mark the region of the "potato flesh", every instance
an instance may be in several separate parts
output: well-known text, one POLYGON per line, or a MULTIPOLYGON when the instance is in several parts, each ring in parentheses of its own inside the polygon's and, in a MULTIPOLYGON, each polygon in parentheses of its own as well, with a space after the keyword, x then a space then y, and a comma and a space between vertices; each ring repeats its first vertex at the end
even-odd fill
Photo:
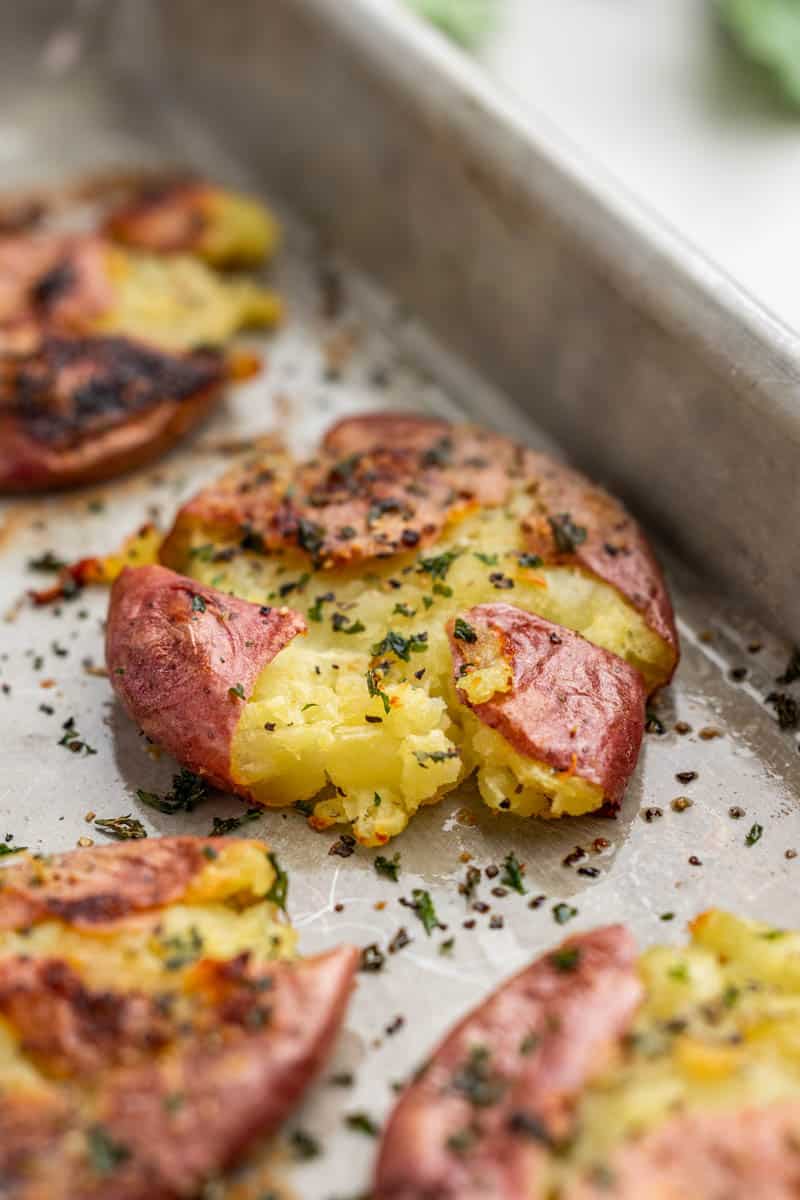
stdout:
POLYGON ((245 196, 213 188, 207 199, 208 222, 198 252, 212 265, 224 267, 229 264, 256 266, 274 253, 279 237, 277 221, 262 204, 245 196))
POLYGON ((566 1161, 554 1165, 551 1195, 556 1196, 577 1169, 601 1169, 619 1143, 643 1133, 680 1113, 762 1106, 777 1100, 800 1097, 800 936, 714 910, 698 920, 688 947, 655 947, 641 956, 639 968, 648 992, 633 1029, 635 1047, 588 1089, 577 1111, 577 1136, 566 1161))
MULTIPOLYGON (((232 775, 263 803, 280 805, 309 800, 323 788, 339 789, 316 805, 315 822, 320 825, 353 820, 356 837, 365 844, 380 844, 401 830, 420 805, 432 802, 465 775, 459 760, 462 746, 478 744, 489 757, 478 781, 489 806, 524 815, 586 812, 602 803, 601 789, 516 754, 500 735, 484 730, 455 696, 446 623, 474 605, 504 600, 575 630, 656 677, 668 659, 668 649, 616 590, 574 567, 531 567, 520 564, 519 513, 529 501, 520 496, 519 507, 472 512, 453 525, 433 549, 349 568, 314 571, 296 552, 267 555, 238 552, 230 563, 214 558, 225 547, 197 529, 183 568, 198 580, 258 603, 285 603, 308 616, 309 633, 282 651, 264 670, 233 739, 232 775), (404 651, 371 653, 392 632, 409 641, 404 651), (368 695, 367 673, 371 669, 391 708, 386 714, 381 697, 368 695)), ((470 683, 476 703, 508 686, 508 671, 488 669, 470 683)), ((467 770, 476 765, 470 751, 467 770)))
POLYGON ((110 334, 117 333, 149 341, 162 348, 177 351, 202 346, 222 346, 240 329, 273 325, 281 316, 280 302, 275 294, 244 278, 224 279, 203 262, 189 255, 156 256, 113 248, 108 253, 108 266, 114 289, 114 304, 96 324, 96 332, 110 334))

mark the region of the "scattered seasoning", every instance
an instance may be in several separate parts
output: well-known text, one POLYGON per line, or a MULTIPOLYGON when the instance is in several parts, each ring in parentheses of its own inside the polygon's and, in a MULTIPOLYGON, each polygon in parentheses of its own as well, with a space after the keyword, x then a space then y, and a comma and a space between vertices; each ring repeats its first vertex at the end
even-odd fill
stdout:
POLYGON ((585 857, 586 857, 586 851, 578 845, 576 845, 573 850, 566 855, 562 861, 562 866, 569 868, 575 865, 585 857))
POLYGON ((668 922, 673 920, 675 916, 675 912, 669 911, 661 914, 659 919, 663 922, 668 922))
POLYGON ((524 867, 517 859, 512 850, 505 857, 503 865, 503 872, 501 876, 501 883, 507 887, 512 889, 521 894, 525 894, 527 890, 523 882, 524 867))
POLYGON ((599 868, 588 866, 583 866, 578 868, 577 873, 582 876, 590 878, 596 878, 600 876, 601 872, 599 868))
POLYGON ((800 719, 800 707, 793 697, 784 692, 773 691, 767 695, 766 702, 775 708, 778 725, 782 729, 792 729, 796 728, 800 719))
POLYGON ((274 852, 268 852, 267 857, 275 872, 275 878, 265 899, 286 912, 289 881, 288 873, 281 867, 274 852))
POLYGON ((649 807, 641 811, 645 822, 650 823, 662 817, 663 815, 663 810, 658 807, 649 807))
POLYGON ((145 827, 139 820, 128 814, 114 818, 97 818, 94 822, 95 827, 110 836, 120 840, 130 840, 147 838, 147 833, 145 827))
POLYGON ((682 784, 689 784, 698 778, 698 772, 691 770, 689 771, 683 771, 676 773, 675 779, 682 784))
POLYGON ((797 849, 790 848, 785 851, 784 857, 789 860, 795 859, 798 854, 797 849))
POLYGON ((489 554, 478 552, 474 552, 474 557, 487 566, 496 566, 499 560, 497 554, 489 554))
POLYGON ((591 848, 596 853, 600 853, 606 850, 610 847, 610 841, 603 837, 598 837, 593 840, 591 848))
POLYGON ((543 560, 539 555, 528 553, 520 553, 517 557, 518 563, 523 568, 538 568, 544 565, 543 560))
POLYGON ((356 839, 351 835, 347 834, 343 834, 329 847, 328 856, 337 856, 343 858, 348 858, 354 853, 356 845, 356 839))
POLYGON ((646 732, 661 735, 665 734, 666 728, 663 722, 653 707, 648 705, 646 709, 646 715, 645 728, 646 732))
POLYGON ((88 1154, 92 1169, 98 1175, 111 1175, 114 1171, 131 1157, 131 1151, 125 1144, 114 1140, 102 1124, 93 1124, 87 1131, 86 1136, 88 1154))
POLYGON ((195 612, 206 612, 206 600, 199 594, 193 594, 191 598, 191 609, 195 612))
POLYGON ((776 682, 780 684, 790 684, 800 679, 800 647, 796 646, 793 648, 785 669, 782 674, 776 678, 776 682))
POLYGON ((202 956, 204 945, 203 938, 195 926, 191 926, 185 935, 177 934, 173 936, 160 939, 160 946, 164 954, 164 967, 170 971, 175 971, 196 962, 202 956))
POLYGON ((379 1132, 379 1128, 365 1111, 361 1110, 353 1113, 346 1114, 344 1121, 345 1126, 351 1130, 373 1138, 377 1136, 379 1132))
POLYGON ((507 576, 501 572, 492 572, 489 576, 489 580, 496 589, 501 590, 508 590, 514 588, 514 580, 507 576))
POLYGON ((546 901, 547 897, 544 895, 539 895, 532 898, 528 903, 528 907, 535 910, 541 907, 546 901))
POLYGON ((231 699, 238 699, 244 701, 246 698, 243 686, 240 682, 228 689, 228 694, 231 699))
POLYGON ((688 860, 689 864, 695 866, 703 866, 702 862, 697 855, 691 855, 688 860))
POLYGON ((343 633, 349 635, 357 634, 365 631, 366 627, 360 620, 354 620, 341 613, 337 612, 332 615, 331 624, 334 632, 343 633))
POLYGON ((468 1058, 453 1076, 451 1086, 453 1090, 459 1092, 475 1107, 483 1108, 493 1106, 501 1100, 508 1087, 507 1080, 492 1071, 490 1052, 486 1046, 476 1045, 471 1048, 468 1058))
POLYGON ((676 812, 683 812, 693 806, 693 802, 689 797, 683 796, 675 797, 671 802, 671 808, 676 812))
POLYGON ((385 1034, 388 1036, 394 1036, 405 1024, 405 1018, 399 1014, 385 1027, 385 1034))
POLYGON ((561 554, 568 555, 575 554, 578 546, 586 540, 587 534, 587 528, 574 524, 569 513, 562 513, 548 518, 548 522, 550 526, 557 551, 561 554))
POLYGON ((347 1088, 354 1086, 355 1081, 355 1077, 353 1073, 349 1071, 337 1072, 328 1077, 327 1083, 332 1086, 347 1088))
POLYGON ((244 824, 252 822, 264 814, 260 807, 254 807, 246 810, 245 814, 224 819, 216 817, 212 817, 212 827, 208 836, 213 837, 225 836, 239 828, 244 824))
POLYGON ((746 814, 745 810, 738 806, 731 806, 728 811, 729 811, 729 816, 733 819, 739 819, 743 818, 746 814))
POLYGON ((494 914, 490 917, 489 926, 490 929, 499 929, 504 927, 504 917, 499 914, 494 914))
POLYGON ((678 982, 684 983, 688 983, 690 979, 690 975, 688 967, 685 962, 679 962, 674 964, 669 968, 667 973, 670 978, 678 982))
POLYGON ((555 969, 561 972, 570 972, 576 970, 580 962, 581 956, 580 948, 575 946, 566 946, 558 949, 549 956, 549 962, 555 969))
POLYGON ((540 1040, 539 1036, 534 1033, 528 1033, 521 1041, 519 1047, 519 1054, 522 1056, 529 1056, 538 1047, 540 1040))
POLYGON ((385 966, 385 956, 377 943, 371 943, 362 949, 359 967, 360 971, 366 973, 372 973, 380 971, 385 966))
POLYGON ((698 732, 698 737, 704 741, 709 741, 723 736, 720 730, 711 726, 702 727, 698 732))
POLYGON ((309 1161, 320 1156, 321 1152, 321 1146, 317 1139, 302 1129, 298 1128, 292 1131, 288 1139, 294 1158, 298 1161, 309 1161))
POLYGON ((75 717, 70 717, 62 724, 63 733, 62 737, 58 740, 58 745, 63 746, 72 752, 78 754, 82 753, 85 756, 97 755, 97 751, 81 738, 75 726, 75 717))
POLYGON ((161 812, 170 815, 180 811, 191 812, 201 803, 208 798, 208 784, 203 778, 183 767, 179 773, 173 776, 171 790, 163 796, 137 788, 136 795, 140 802, 161 812))
POLYGON ((675 731, 680 735, 685 735, 691 732, 692 727, 687 722, 680 720, 674 726, 675 731))
POLYGON ((455 937, 450 937, 441 943, 439 947, 439 954, 443 956, 447 956, 451 954, 455 945, 455 937))
POLYGON ((36 558, 29 559, 26 565, 28 570, 43 573, 56 573, 67 567, 67 562, 57 557, 52 550, 47 550, 43 554, 36 558))
POLYGON ((468 643, 475 643, 477 640, 477 633, 473 627, 460 617, 456 617, 454 624, 454 628, 453 635, 455 639, 468 643))
POLYGON ((374 868, 377 874, 397 883, 399 874, 400 854, 396 852, 391 860, 382 855, 377 855, 373 862, 374 868))
POLYGON ((471 866, 467 868, 464 881, 458 885, 458 892, 465 897, 468 902, 471 900, 478 885, 481 879, 481 871, 477 867, 471 866))
POLYGON ((729 672, 730 678, 735 682, 741 682, 747 677, 747 667, 735 667, 729 672))
POLYGON ((406 928, 401 925, 387 947, 390 954, 394 954, 408 945, 412 940, 408 934, 406 928))
POLYGON ((561 902, 554 905, 552 909, 552 915, 557 924, 563 925, 573 918, 578 914, 578 909, 564 902, 561 902))
POLYGON ((745 843, 748 847, 756 844, 761 838, 763 834, 763 826, 757 823, 754 823, 748 832, 745 839, 745 843))
POLYGON ((433 901, 428 891, 416 887, 412 892, 412 897, 411 901, 401 897, 401 903, 412 909, 422 924, 428 937, 437 928, 444 928, 438 919, 433 901))

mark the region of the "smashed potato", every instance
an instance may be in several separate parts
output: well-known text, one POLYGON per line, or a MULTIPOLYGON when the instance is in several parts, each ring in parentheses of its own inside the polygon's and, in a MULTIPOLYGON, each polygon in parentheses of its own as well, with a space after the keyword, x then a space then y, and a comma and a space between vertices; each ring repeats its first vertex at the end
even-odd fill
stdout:
POLYGON ((19 861, 0 872, 0 1170, 3 1194, 11 1200, 90 1200, 113 1196, 133 1200, 171 1200, 198 1193, 205 1183, 233 1164, 255 1139, 276 1130, 326 1059, 345 1009, 357 960, 356 951, 344 948, 305 961, 292 961, 294 936, 282 913, 287 883, 265 845, 256 841, 166 837, 19 861))
POLYGON ((800 935, 712 910, 694 921, 689 946, 655 947, 637 959, 631 937, 619 926, 576 936, 542 957, 496 991, 447 1037, 402 1095, 386 1127, 371 1195, 377 1200, 435 1195, 442 1200, 469 1200, 486 1195, 502 1200, 601 1200, 753 1199, 792 1200, 800 1183, 800 935))

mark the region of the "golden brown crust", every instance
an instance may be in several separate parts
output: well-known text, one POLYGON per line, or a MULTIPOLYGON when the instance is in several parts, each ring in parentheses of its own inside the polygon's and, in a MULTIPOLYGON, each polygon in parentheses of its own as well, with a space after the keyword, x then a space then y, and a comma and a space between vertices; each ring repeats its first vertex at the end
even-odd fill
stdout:
POLYGON ((548 1148, 568 1131, 572 1109, 587 1081, 601 1071, 641 1001, 642 989, 635 968, 635 944, 622 927, 611 927, 575 937, 542 957, 497 990, 461 1022, 435 1051, 420 1075, 403 1093, 385 1129, 373 1183, 372 1200, 530 1200, 548 1148))
POLYGON ((800 1194, 800 1101, 786 1099, 755 1109, 691 1114, 678 1117, 613 1154, 602 1174, 602 1181, 587 1179, 568 1188, 563 1200, 685 1200, 793 1200, 800 1194))
POLYGON ((221 537, 247 537, 250 545, 268 550, 292 546, 308 553, 317 564, 328 567, 390 557, 432 545, 458 516, 476 507, 500 507, 520 487, 531 496, 531 508, 520 524, 529 549, 547 563, 573 565, 600 578, 618 590, 671 649, 676 663, 678 642, 671 605, 664 579, 641 529, 620 504, 574 470, 479 427, 454 425, 442 420, 415 415, 386 412, 344 419, 328 431, 318 455, 288 476, 272 473, 259 459, 226 475, 183 507, 162 552, 165 564, 179 566, 188 534, 198 525, 221 537))
POLYGON ((218 786, 247 794, 231 777, 230 750, 234 732, 259 673, 291 639, 306 629, 304 618, 289 609, 253 605, 158 566, 125 569, 113 585, 107 626, 106 659, 112 684, 132 718, 142 730, 194 771, 205 775, 218 786))
POLYGON ((121 336, 64 337, 45 333, 29 353, 0 355, 0 491, 24 492, 98 482, 134 468, 161 455, 193 428, 219 399, 226 376, 224 358, 216 352, 166 353, 121 336))
POLYGON ((90 848, 14 862, 0 872, 0 931, 25 928, 42 921, 56 919, 80 929, 97 929, 109 927, 135 913, 151 910, 180 900, 193 879, 207 863, 202 851, 215 845, 214 840, 191 837, 167 837, 90 848))
POLYGON ((140 190, 108 215, 103 231, 113 240, 154 253, 193 253, 201 245, 208 226, 208 199, 212 190, 209 184, 197 180, 176 178, 153 183, 140 190))
POLYGON ((520 754, 586 780, 602 789, 605 802, 618 807, 638 758, 644 727, 646 692, 640 674, 619 657, 587 641, 578 634, 508 604, 484 604, 471 609, 463 618, 478 640, 473 644, 455 635, 452 622, 448 630, 458 696, 482 722, 499 732, 520 754), (459 683, 468 671, 471 658, 479 657, 481 641, 499 641, 500 653, 512 668, 512 683, 508 692, 499 692, 483 703, 473 704, 459 683))

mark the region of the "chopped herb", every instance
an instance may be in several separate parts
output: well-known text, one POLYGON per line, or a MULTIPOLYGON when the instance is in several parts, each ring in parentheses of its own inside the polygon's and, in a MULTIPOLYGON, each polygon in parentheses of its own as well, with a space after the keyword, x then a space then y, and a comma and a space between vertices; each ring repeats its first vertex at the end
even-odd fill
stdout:
POLYGON ((508 1083, 503 1077, 492 1072, 490 1052, 485 1046, 477 1045, 472 1047, 469 1057, 452 1078, 452 1089, 463 1094, 474 1107, 491 1107, 500 1101, 507 1089, 508 1083))
POLYGON ((553 1140, 544 1122, 535 1114, 526 1110, 516 1110, 509 1115, 508 1128, 512 1134, 550 1146, 553 1140))
POLYGON ((496 566, 499 560, 497 554, 487 554, 479 552, 474 552, 474 557, 487 566, 496 566))
POLYGON ((732 984, 728 984, 724 990, 721 997, 724 1008, 733 1008, 738 1001, 740 994, 740 988, 732 984))
POLYGON ((244 814, 227 818, 212 817, 212 827, 208 836, 213 837, 224 836, 240 827, 257 819, 263 815, 263 809, 259 807, 248 808, 244 814))
POLYGON ((319 1157, 322 1151, 319 1141, 304 1130, 298 1128, 292 1131, 288 1139, 293 1155, 297 1161, 308 1161, 319 1157))
POLYGON ((547 518, 550 526, 557 551, 561 554, 570 555, 575 553, 578 546, 586 540, 587 532, 585 527, 577 525, 573 522, 569 513, 563 513, 547 518))
POLYGON ((140 802, 170 816, 179 811, 192 812, 202 802, 208 798, 208 786, 204 778, 184 768, 179 773, 173 776, 171 791, 163 796, 137 788, 136 795, 140 802))
POLYGON ((669 969, 667 973, 670 978, 678 982, 684 983, 688 983, 690 979, 690 975, 688 965, 684 962, 679 962, 672 965, 669 969))
POLYGON ((536 1049, 539 1044, 540 1040, 539 1036, 534 1033, 529 1033, 521 1040, 519 1047, 519 1053, 523 1056, 528 1056, 536 1049))
POLYGON ((514 890, 521 894, 525 894, 527 890, 523 881, 523 868, 512 851, 507 854, 504 860, 503 868, 503 872, 500 877, 501 884, 514 890))
POLYGON ((412 902, 405 901, 407 906, 411 907, 422 924, 428 936, 437 928, 441 927, 436 912, 434 904, 428 891, 416 887, 412 892, 412 902))
POLYGON ((86 1138, 89 1157, 93 1171, 99 1175, 111 1175, 114 1171, 131 1157, 131 1151, 126 1145, 113 1139, 102 1124, 94 1124, 87 1131, 86 1138))
POLYGON ((518 562, 521 567, 526 568, 540 568, 543 564, 543 560, 539 555, 527 553, 520 553, 518 556, 518 562))
POLYGON ((181 1110, 185 1104, 185 1094, 181 1092, 167 1094, 164 1099, 164 1108, 168 1113, 172 1114, 181 1110))
POLYGON ((82 753, 86 756, 94 755, 98 752, 82 739, 75 726, 75 719, 71 716, 63 723, 62 728, 64 732, 62 736, 59 740, 58 744, 65 747, 75 754, 82 753))
POLYGON ((795 646, 793 650, 783 673, 775 679, 778 684, 790 684, 800 679, 800 647, 795 646))
POLYGON ((646 709, 646 717, 645 728, 646 732, 662 735, 666 732, 666 727, 654 709, 649 704, 646 709))
POLYGON ((320 623, 323 619, 323 611, 322 607, 324 603, 331 602, 335 599, 333 592, 328 592, 317 596, 312 605, 308 610, 308 615, 309 619, 320 623))
POLYGON ((370 652, 373 657, 378 657, 386 653, 393 653, 402 660, 408 662, 412 652, 416 653, 425 651, 428 647, 428 634, 424 631, 406 637, 390 629, 380 643, 373 645, 370 652))
POLYGON ((382 798, 378 791, 374 792, 373 803, 376 808, 381 806, 382 802, 382 798))
POLYGON ((312 815, 314 810, 314 804, 312 801, 298 800, 293 803, 292 807, 297 811, 308 817, 312 815))
POLYGON ((566 946, 558 949, 551 954, 549 960, 552 966, 557 970, 561 972, 570 972, 576 970, 579 964, 581 956, 579 947, 573 946, 566 946))
POLYGON ((475 643, 477 640, 477 634, 474 628, 460 617, 456 617, 454 624, 454 630, 453 635, 455 639, 468 643, 475 643))
POLYGON ((348 1129, 372 1137, 376 1137, 379 1132, 379 1128, 365 1111, 359 1111, 347 1114, 344 1119, 344 1123, 348 1129))
POLYGON ((189 549, 189 556, 197 559, 202 562, 209 562, 212 560, 216 547, 210 543, 189 549))
POLYGON ((748 847, 754 845, 760 840, 763 834, 763 826, 757 823, 754 823, 748 832, 745 839, 745 843, 748 847))
POLYGON ((366 973, 375 972, 380 971, 385 964, 385 956, 377 943, 372 943, 362 949, 359 970, 366 973))
POLYGON ((203 857, 210 861, 215 861, 218 857, 218 853, 213 847, 205 846, 202 850, 203 857))
POLYGON ((767 695, 766 702, 775 708, 778 724, 781 729, 792 729, 796 728, 800 719, 800 707, 795 699, 786 693, 774 691, 767 695))
POLYGON ((94 821, 95 826, 103 832, 119 840, 130 840, 147 838, 147 833, 145 827, 139 820, 128 814, 120 817, 103 819, 99 818, 94 821))
POLYGON ((56 573, 62 570, 68 565, 65 561, 58 558, 52 551, 48 550, 37 558, 28 559, 27 566, 28 570, 43 573, 56 573))
POLYGON ((378 680, 377 674, 374 669, 369 669, 366 674, 367 687, 370 697, 380 697, 383 704, 385 715, 390 714, 390 701, 388 695, 380 687, 378 680))
POLYGON ((155 939, 159 950, 164 960, 164 967, 170 971, 178 970, 196 962, 202 954, 204 946, 203 938, 195 926, 191 926, 185 934, 176 934, 169 937, 155 939))
POLYGON ((398 882, 399 872, 400 854, 396 852, 392 859, 379 854, 373 861, 374 868, 377 874, 395 882, 398 882))
POLYGON ((278 591, 281 598, 284 598, 294 591, 299 591, 303 589, 311 577, 309 573, 305 572, 300 575, 297 580, 287 581, 279 586, 278 591))
POLYGON ((325 529, 320 525, 305 518, 300 518, 298 522, 297 535, 297 544, 316 560, 323 546, 325 537, 325 529))
POLYGON ((455 937, 450 937, 441 943, 439 947, 439 954, 443 956, 449 956, 453 951, 455 944, 455 937))
POLYGON ((1 843, 0 844, 0 857, 11 855, 22 852, 29 848, 26 846, 15 846, 8 843, 12 835, 7 835, 7 840, 1 843))
POLYGON ((448 1149, 457 1155, 465 1155, 472 1149, 478 1137, 477 1131, 468 1126, 447 1137, 445 1144, 448 1149))
POLYGON ((566 923, 577 915, 578 909, 564 902, 561 902, 554 905, 552 909, 552 914, 554 919, 558 924, 562 925, 566 923))
POLYGON ((412 751, 419 765, 425 768, 427 762, 439 763, 459 757, 458 749, 452 748, 447 750, 427 751, 412 751))
POLYGON ((453 562, 463 553, 458 550, 449 550, 437 556, 418 559, 418 573, 426 573, 436 580, 444 580, 446 577, 453 562))
POLYGON ((357 619, 353 621, 345 615, 337 612, 333 614, 331 622, 334 632, 339 632, 350 635, 357 634, 365 631, 366 627, 361 621, 357 619))
POLYGON ((200 594, 193 594, 191 600, 191 605, 192 611, 201 612, 206 612, 206 600, 200 594))
POLYGON ((675 918, 675 913, 671 911, 668 911, 660 914, 660 921, 665 922, 671 921, 675 918))
POLYGON ((231 699, 238 699, 244 701, 246 697, 242 683, 237 683, 236 685, 228 689, 228 694, 231 699))
POLYGON ((393 610, 393 615, 399 615, 411 618, 416 615, 416 609, 411 609, 406 603, 396 603, 393 610))
POLYGON ((275 872, 275 878, 266 896, 266 900, 276 905, 285 912, 288 893, 289 879, 288 874, 280 865, 274 852, 268 852, 267 857, 275 872))
POLYGON ((328 852, 328 856, 336 856, 344 858, 348 858, 354 853, 356 844, 355 838, 351 835, 347 834, 342 834, 331 846, 328 852))
POLYGON ((448 598, 453 596, 453 589, 448 585, 446 585, 438 581, 433 584, 432 589, 433 593, 448 598))
POLYGON ((301 713, 313 708, 320 707, 317 703, 313 702, 309 702, 305 704, 300 709, 301 713))

